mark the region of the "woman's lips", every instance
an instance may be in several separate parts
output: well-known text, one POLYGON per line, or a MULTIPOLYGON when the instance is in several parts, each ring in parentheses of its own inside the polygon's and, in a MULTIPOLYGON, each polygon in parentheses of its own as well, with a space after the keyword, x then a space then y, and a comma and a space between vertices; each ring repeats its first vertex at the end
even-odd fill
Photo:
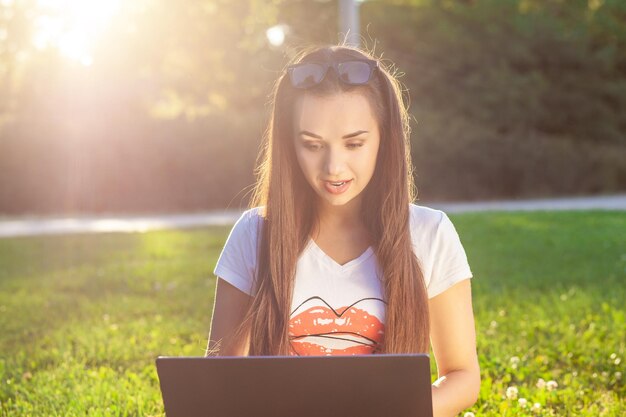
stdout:
POLYGON ((348 189, 352 182, 352 180, 348 180, 343 182, 345 183, 341 186, 334 186, 328 181, 324 181, 324 186, 326 190, 330 193, 335 194, 340 194, 344 192, 348 189))
POLYGON ((339 315, 332 309, 326 306, 318 306, 312 307, 290 319, 289 326, 289 332, 295 354, 300 355, 336 355, 373 354, 382 343, 384 335, 384 326, 378 318, 353 305, 347 311, 345 307, 339 309, 344 311, 339 315), (335 339, 335 345, 343 345, 344 347, 331 348, 314 342, 321 342, 329 339, 335 339))

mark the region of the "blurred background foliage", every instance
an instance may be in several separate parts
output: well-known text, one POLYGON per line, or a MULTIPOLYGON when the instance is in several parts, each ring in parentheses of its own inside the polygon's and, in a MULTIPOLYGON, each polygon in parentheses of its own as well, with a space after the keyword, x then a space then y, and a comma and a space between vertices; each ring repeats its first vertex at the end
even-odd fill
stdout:
MULTIPOLYGON (((0 0, 0 213, 163 212, 245 207, 250 196, 254 165, 267 123, 271 88, 286 62, 302 45, 338 42, 337 1, 287 0, 141 0, 100 2, 96 0, 0 0), (281 46, 270 45, 265 31, 280 23, 288 31, 281 46)), ((412 117, 412 149, 420 200, 466 200, 606 193, 626 190, 626 3, 622 0, 463 0, 426 1, 372 0, 359 3, 363 46, 394 67, 406 89, 412 117)))

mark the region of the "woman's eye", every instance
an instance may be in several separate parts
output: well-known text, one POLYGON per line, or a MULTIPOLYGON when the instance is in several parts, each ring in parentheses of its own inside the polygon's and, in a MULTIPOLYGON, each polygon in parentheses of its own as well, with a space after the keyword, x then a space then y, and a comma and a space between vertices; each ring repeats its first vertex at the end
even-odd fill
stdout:
POLYGON ((312 150, 317 150, 321 147, 319 145, 313 144, 306 144, 303 146, 307 149, 312 150))
MULTIPOLYGON (((304 147, 309 150, 316 151, 322 148, 322 146, 317 144, 304 144, 304 147)), ((348 144, 345 146, 349 149, 355 149, 359 148, 363 146, 363 144, 355 143, 351 143, 353 144, 348 144)))

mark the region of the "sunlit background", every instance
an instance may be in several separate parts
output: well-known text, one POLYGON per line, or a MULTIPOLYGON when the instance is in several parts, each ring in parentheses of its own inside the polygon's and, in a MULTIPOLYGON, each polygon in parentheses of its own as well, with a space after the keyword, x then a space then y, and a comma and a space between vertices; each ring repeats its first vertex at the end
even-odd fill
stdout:
MULTIPOLYGON (((0 416, 165 416, 155 361, 156 356, 202 356, 206 352, 217 278, 212 272, 235 218, 249 202, 255 162, 267 122, 271 88, 290 58, 304 45, 344 40, 342 7, 348 0, 0 0, 0 416), (205 216, 205 211, 225 208, 236 216, 205 216), (198 228, 201 217, 222 224, 198 228), (194 228, 148 231, 174 225, 194 228), (14 230, 39 233, 46 236, 24 236, 14 230), (135 230, 147 233, 110 233, 135 230)), ((362 45, 387 64, 403 84, 411 117, 411 143, 420 203, 437 209, 435 202, 605 194, 626 191, 626 0, 366 0, 357 2, 362 45)), ((481 396, 463 417, 540 416, 624 416, 626 391, 624 387, 626 268, 626 217, 623 210, 559 211, 552 201, 539 212, 448 213, 466 251, 473 275, 472 294, 481 376, 481 396)), ((439 378, 435 358, 431 351, 431 382, 439 378)))
MULTIPOLYGON (((268 95, 277 76, 299 47, 313 43, 337 43, 340 38, 338 1, 254 0, 237 1, 93 0, 0 0, 0 214, 40 213, 45 214, 197 211, 218 208, 245 206, 250 195, 254 164, 268 117, 268 95)), ((626 190, 626 2, 613 0, 563 1, 552 0, 398 1, 358 1, 362 45, 391 64, 407 90, 412 118, 412 144, 420 200, 475 200, 608 193, 626 190)))
POLYGON ((119 10, 119 0, 100 1, 96 0, 76 0, 72 1, 54 0, 38 0, 36 16, 34 23, 33 43, 38 50, 49 48, 55 48, 66 58, 79 62, 85 66, 90 66, 93 62, 94 47, 106 30, 111 21, 119 10))

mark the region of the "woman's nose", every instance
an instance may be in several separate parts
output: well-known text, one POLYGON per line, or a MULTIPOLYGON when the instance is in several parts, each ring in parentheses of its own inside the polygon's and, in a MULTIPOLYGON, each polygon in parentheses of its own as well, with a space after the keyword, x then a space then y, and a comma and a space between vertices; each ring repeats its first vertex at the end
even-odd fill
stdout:
POLYGON ((329 176, 336 176, 343 173, 345 163, 343 154, 340 150, 329 147, 326 155, 325 166, 327 172, 329 176))

